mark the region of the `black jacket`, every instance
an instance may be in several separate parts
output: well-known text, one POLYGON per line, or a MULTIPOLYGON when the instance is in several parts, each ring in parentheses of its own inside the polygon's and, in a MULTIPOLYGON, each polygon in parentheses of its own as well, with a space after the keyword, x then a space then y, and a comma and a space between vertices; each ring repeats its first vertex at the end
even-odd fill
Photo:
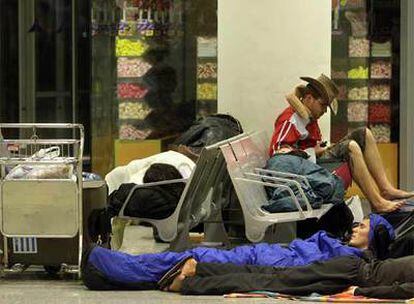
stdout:
POLYGON ((396 259, 389 259, 382 261, 375 261, 365 265, 363 270, 363 274, 367 282, 366 287, 359 287, 354 291, 355 295, 359 295, 377 298, 384 298, 405 299, 414 297, 414 256, 409 256, 396 259))
MULTIPOLYGON (((135 190, 129 202, 124 211, 125 216, 149 218, 154 219, 162 219, 171 215, 174 211, 179 201, 181 193, 184 187, 184 183, 177 188, 176 186, 174 190, 168 185, 157 186, 153 186, 146 188, 139 188, 135 190)), ((130 191, 136 184, 132 183, 127 183, 120 186, 118 190, 112 192, 108 199, 108 210, 111 217, 117 216, 123 205, 130 191)))

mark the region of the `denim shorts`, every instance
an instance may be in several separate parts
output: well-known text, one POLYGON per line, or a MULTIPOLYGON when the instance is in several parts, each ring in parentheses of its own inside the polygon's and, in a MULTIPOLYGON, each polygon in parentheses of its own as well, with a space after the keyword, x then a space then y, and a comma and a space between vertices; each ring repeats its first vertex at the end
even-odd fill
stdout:
POLYGON ((337 143, 328 148, 320 157, 320 159, 336 159, 344 161, 349 161, 350 155, 349 144, 352 140, 356 142, 364 153, 365 150, 366 142, 365 143, 366 133, 366 128, 362 127, 354 130, 349 134, 343 138, 337 143))

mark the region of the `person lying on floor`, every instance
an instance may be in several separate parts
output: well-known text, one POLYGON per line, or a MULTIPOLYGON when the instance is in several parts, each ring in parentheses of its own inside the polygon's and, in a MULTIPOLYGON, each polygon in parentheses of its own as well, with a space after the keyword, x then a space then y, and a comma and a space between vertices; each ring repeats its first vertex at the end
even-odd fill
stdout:
POLYGON ((376 298, 393 299, 408 299, 414 297, 414 255, 396 259, 378 260, 371 260, 353 256, 338 257, 327 261, 319 261, 306 266, 284 268, 249 265, 243 265, 208 263, 199 263, 194 259, 187 260, 175 275, 168 278, 173 282, 164 288, 162 280, 160 284, 163 290, 179 292, 186 295, 219 295, 236 292, 265 291, 276 292, 285 294, 305 296, 314 293, 325 295, 340 293, 344 291, 349 294, 376 298))
POLYGON ((378 215, 372 214, 352 230, 353 234, 348 244, 344 244, 337 239, 331 238, 322 230, 305 240, 297 239, 291 242, 287 247, 283 247, 278 244, 271 244, 263 243, 240 246, 230 250, 224 250, 213 248, 199 247, 180 252, 168 252, 136 255, 136 256, 99 247, 93 247, 84 254, 82 266, 82 276, 84 284, 89 288, 98 290, 119 289, 153 289, 157 288, 156 282, 172 267, 185 258, 192 257, 198 262, 229 263, 237 265, 252 265, 285 267, 306 265, 316 261, 320 261, 342 256, 350 256, 363 257, 367 248, 376 253, 389 246, 390 240, 394 238, 394 232, 392 227, 385 219, 378 215))

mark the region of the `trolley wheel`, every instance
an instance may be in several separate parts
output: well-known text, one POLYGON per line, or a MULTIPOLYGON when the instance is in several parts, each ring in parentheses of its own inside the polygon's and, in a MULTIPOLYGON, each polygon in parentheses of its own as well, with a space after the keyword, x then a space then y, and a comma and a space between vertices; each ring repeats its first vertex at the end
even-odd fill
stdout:
POLYGON ((45 271, 50 275, 55 275, 60 271, 61 267, 62 266, 50 265, 45 265, 43 266, 45 271))

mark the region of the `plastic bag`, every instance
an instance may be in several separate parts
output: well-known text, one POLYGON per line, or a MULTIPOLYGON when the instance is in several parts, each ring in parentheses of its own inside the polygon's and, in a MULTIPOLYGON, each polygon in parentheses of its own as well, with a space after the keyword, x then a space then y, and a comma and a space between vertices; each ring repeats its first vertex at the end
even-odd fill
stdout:
POLYGON ((60 148, 57 146, 52 146, 52 147, 44 149, 41 149, 35 153, 29 158, 32 159, 37 159, 35 160, 45 159, 43 160, 52 159, 60 156, 60 148))
POLYGON ((73 165, 60 164, 58 165, 39 165, 33 166, 32 170, 26 174, 27 175, 22 178, 27 179, 69 179, 72 177, 73 173, 73 165))
MULTIPOLYGON (((34 165, 19 165, 10 170, 10 171, 6 177, 6 179, 68 179, 72 178, 73 172, 73 165, 64 164, 50 165, 42 164, 34 165)), ((28 159, 29 161, 38 160, 47 160, 56 159, 60 154, 60 148, 57 146, 52 146, 52 147, 39 150, 35 153, 28 159)))

